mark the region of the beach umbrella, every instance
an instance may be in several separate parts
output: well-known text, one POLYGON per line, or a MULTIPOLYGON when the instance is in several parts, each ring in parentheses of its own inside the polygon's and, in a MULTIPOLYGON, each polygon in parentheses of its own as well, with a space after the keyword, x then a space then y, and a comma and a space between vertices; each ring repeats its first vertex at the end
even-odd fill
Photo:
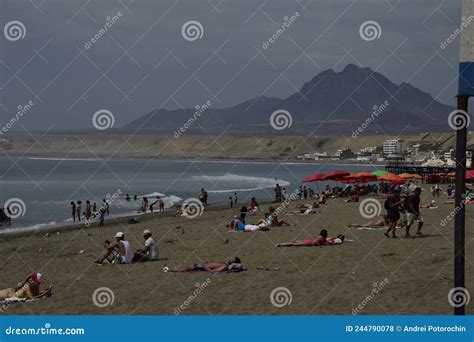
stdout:
POLYGON ((422 179, 422 177, 421 176, 417 174, 403 173, 398 175, 399 177, 407 180, 410 179, 422 179))
POLYGON ((320 181, 324 179, 325 174, 320 173, 316 173, 314 174, 313 174, 304 179, 303 182, 309 182, 320 181))
POLYGON ((388 173, 377 178, 380 180, 386 181, 392 183, 392 184, 401 185, 405 183, 405 179, 402 178, 397 175, 390 173, 388 173))
POLYGON ((377 171, 373 171, 372 174, 378 177, 384 175, 388 174, 390 172, 383 170, 375 170, 377 171))
POLYGON ((350 174, 349 172, 342 170, 332 170, 324 175, 323 180, 333 180, 337 181, 346 176, 349 176, 350 174))

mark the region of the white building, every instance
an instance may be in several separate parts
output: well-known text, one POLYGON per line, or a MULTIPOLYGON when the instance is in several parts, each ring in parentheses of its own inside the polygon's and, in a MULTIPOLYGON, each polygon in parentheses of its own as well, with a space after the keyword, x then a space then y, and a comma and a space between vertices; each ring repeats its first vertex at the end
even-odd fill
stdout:
POLYGON ((399 139, 391 139, 393 140, 388 140, 383 143, 383 153, 384 155, 403 154, 404 150, 404 141, 399 139))

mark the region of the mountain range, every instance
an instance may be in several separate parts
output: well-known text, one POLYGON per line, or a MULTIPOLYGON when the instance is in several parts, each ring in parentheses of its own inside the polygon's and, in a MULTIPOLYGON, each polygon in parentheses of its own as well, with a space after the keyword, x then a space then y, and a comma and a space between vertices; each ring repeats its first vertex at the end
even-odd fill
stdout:
POLYGON ((359 127, 363 128, 361 134, 410 134, 431 131, 449 131, 447 117, 454 108, 436 101, 431 95, 407 83, 396 84, 383 75, 369 68, 349 64, 340 72, 329 69, 318 74, 302 86, 299 91, 284 99, 260 96, 231 107, 223 108, 213 108, 212 104, 197 117, 195 108, 170 110, 157 109, 127 124, 124 128, 136 130, 140 133, 162 133, 166 134, 175 132, 194 115, 197 120, 187 128, 186 134, 204 134, 204 131, 220 134, 225 131, 227 135, 250 135, 285 134, 290 135, 311 134, 316 135, 353 134, 359 127), (285 110, 291 114, 291 126, 282 130, 275 130, 270 123, 271 114, 279 110, 285 110))

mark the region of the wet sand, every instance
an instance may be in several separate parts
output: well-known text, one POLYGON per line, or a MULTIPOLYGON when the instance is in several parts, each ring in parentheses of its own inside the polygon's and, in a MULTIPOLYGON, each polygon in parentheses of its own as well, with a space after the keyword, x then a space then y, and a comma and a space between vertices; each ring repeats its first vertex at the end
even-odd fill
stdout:
MULTIPOLYGON (((357 306, 361 304, 358 314, 393 315, 404 314, 441 315, 453 313, 448 300, 448 293, 453 286, 453 221, 442 227, 439 222, 453 210, 453 204, 443 204, 446 196, 437 199, 439 208, 435 210, 421 209, 426 222, 423 231, 429 236, 410 239, 397 238, 388 240, 381 231, 367 231, 344 227, 350 223, 360 223, 368 221, 360 216, 358 203, 346 203, 339 199, 333 199, 316 214, 307 216, 280 216, 292 223, 291 227, 274 228, 269 232, 246 233, 227 232, 226 224, 238 211, 227 208, 210 208, 197 218, 174 217, 172 213, 144 215, 138 218, 140 223, 131 225, 124 219, 108 220, 105 227, 79 225, 67 231, 29 234, 19 236, 1 237, 0 288, 13 287, 35 271, 41 271, 53 286, 54 298, 13 305, 0 314, 17 315, 75 315, 82 314, 105 315, 174 315, 181 305, 180 315, 249 315, 253 314, 320 315, 351 315, 357 306), (101 252, 104 239, 112 240, 116 231, 124 231, 134 250, 143 245, 142 231, 147 228, 151 230, 160 247, 160 261, 125 265, 98 265, 92 263, 101 252), (220 274, 196 273, 176 274, 162 272, 164 265, 191 265, 199 261, 224 261, 234 255, 239 256, 248 270, 240 273, 220 274), (339 246, 276 248, 277 243, 316 236, 321 228, 327 228, 330 235, 344 234, 352 241, 339 246), (95 289, 108 286, 113 292, 114 298, 113 304, 102 308, 95 305, 92 298, 95 289), (286 287, 291 292, 291 304, 281 307, 273 306, 270 299, 271 292, 278 287, 286 287), (258 270, 259 265, 270 270, 258 270), (374 295, 374 286, 380 288, 374 295)), ((473 207, 468 205, 466 221, 466 284, 469 291, 474 294, 473 249, 473 207)), ((255 223, 264 213, 260 211, 255 215, 248 215, 247 223, 255 223)), ((424 192, 423 204, 432 199, 430 194, 424 192)), ((290 203, 291 210, 301 201, 290 203)))

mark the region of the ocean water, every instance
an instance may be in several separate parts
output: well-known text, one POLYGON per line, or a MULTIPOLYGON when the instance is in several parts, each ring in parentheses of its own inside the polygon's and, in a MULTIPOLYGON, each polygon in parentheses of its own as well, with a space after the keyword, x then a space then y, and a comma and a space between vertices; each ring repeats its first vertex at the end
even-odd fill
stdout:
MULTIPOLYGON (((277 182, 291 193, 300 185, 302 179, 315 172, 323 173, 335 169, 344 169, 350 171, 372 171, 382 166, 366 165, 341 165, 298 163, 211 161, 180 161, 137 159, 116 160, 8 157, 0 157, 0 204, 3 208, 5 202, 14 199, 19 199, 21 203, 18 207, 22 214, 14 220, 11 228, 0 227, 0 232, 15 230, 45 228, 68 224, 72 222, 70 202, 81 200, 83 210, 87 199, 98 204, 99 208, 103 198, 112 199, 110 210, 112 215, 121 216, 137 212, 141 201, 133 201, 133 196, 148 196, 150 203, 158 195, 164 197, 165 207, 169 208, 187 199, 196 197, 201 188, 205 188, 209 195, 210 205, 226 203, 230 195, 237 191, 240 206, 254 196, 261 201, 274 199, 273 188, 277 182), (127 193, 132 197, 131 203, 124 200, 127 193)), ((317 191, 326 185, 318 182, 309 184, 317 191)))

